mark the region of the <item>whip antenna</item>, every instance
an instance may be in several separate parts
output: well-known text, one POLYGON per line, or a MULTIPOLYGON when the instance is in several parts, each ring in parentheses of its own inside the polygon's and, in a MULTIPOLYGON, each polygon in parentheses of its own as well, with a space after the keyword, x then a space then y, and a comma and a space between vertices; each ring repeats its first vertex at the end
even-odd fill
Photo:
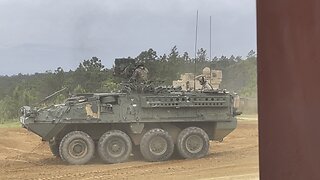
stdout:
POLYGON ((195 43, 195 64, 194 79, 194 92, 196 89, 196 80, 197 64, 197 47, 198 31, 198 11, 197 9, 196 20, 196 28, 195 43))
MULTIPOLYGON (((210 56, 209 54, 210 59, 209 62, 212 61, 212 51, 211 53, 212 49, 212 37, 211 33, 212 35, 211 25, 212 27, 211 22, 211 15, 210 17, 210 48, 209 52, 210 56)), ((211 85, 212 77, 212 68, 210 65, 210 83, 211 85)))

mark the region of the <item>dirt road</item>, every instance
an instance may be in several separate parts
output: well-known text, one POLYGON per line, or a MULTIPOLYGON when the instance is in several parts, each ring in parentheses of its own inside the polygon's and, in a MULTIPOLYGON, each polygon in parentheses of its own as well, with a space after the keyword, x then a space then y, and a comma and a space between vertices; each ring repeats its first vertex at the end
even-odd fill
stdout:
POLYGON ((196 160, 185 160, 177 159, 164 162, 151 163, 131 158, 128 162, 119 164, 104 164, 98 160, 86 165, 79 166, 73 165, 67 165, 59 159, 52 156, 46 143, 42 143, 39 137, 21 128, 0 128, 0 179, 37 179, 41 180, 62 179, 137 179, 141 180, 146 179, 150 180, 161 179, 196 179, 207 180, 215 179, 219 180, 232 179, 258 179, 258 142, 257 121, 240 121, 237 129, 222 142, 211 142, 211 147, 210 154, 204 158, 196 160))

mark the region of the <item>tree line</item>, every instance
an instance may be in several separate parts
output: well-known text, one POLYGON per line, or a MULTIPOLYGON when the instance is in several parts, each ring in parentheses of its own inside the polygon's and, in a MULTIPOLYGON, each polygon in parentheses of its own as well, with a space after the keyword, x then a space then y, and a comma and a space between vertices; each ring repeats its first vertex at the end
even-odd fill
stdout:
MULTIPOLYGON (((60 67, 53 71, 47 71, 44 73, 37 73, 29 75, 20 74, 12 76, 0 76, 0 122, 11 120, 18 118, 20 107, 26 105, 30 106, 35 105, 44 98, 54 92, 66 87, 68 89, 51 101, 57 103, 62 102, 71 94, 91 92, 105 92, 118 91, 119 83, 123 80, 113 76, 113 68, 107 69, 102 63, 101 59, 93 56, 91 59, 83 60, 75 70, 65 71, 60 67)), ((241 96, 256 97, 256 53, 252 50, 248 53, 247 57, 233 56, 228 57, 224 56, 208 58, 206 50, 202 48, 198 50, 196 59, 189 56, 187 52, 180 53, 175 45, 168 54, 158 55, 156 51, 151 48, 140 53, 135 59, 140 62, 144 63, 149 70, 149 79, 156 81, 163 81, 165 85, 172 85, 172 81, 179 79, 181 74, 195 71, 195 62, 197 73, 201 74, 203 67, 210 67, 214 69, 219 69, 223 71, 223 79, 221 87, 232 91, 237 91, 241 96)))

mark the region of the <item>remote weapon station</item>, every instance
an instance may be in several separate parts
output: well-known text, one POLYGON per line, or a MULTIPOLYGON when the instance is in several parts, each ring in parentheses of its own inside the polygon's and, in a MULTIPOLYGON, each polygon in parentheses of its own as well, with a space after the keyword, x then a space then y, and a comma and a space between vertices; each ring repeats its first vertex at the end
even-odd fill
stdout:
POLYGON ((168 160, 175 151, 183 158, 200 158, 206 156, 209 151, 209 140, 220 141, 236 128, 237 122, 235 116, 240 114, 234 106, 234 94, 221 90, 193 91, 183 91, 178 88, 163 86, 157 86, 147 81, 141 82, 132 77, 139 66, 134 59, 115 59, 114 76, 125 78, 127 82, 122 84, 123 88, 117 93, 91 93, 75 95, 69 98, 62 104, 41 108, 25 106, 21 108, 21 116, 20 120, 24 128, 40 136, 43 141, 48 141, 51 150, 54 155, 71 164, 86 164, 95 156, 99 156, 105 163, 118 163, 126 161, 132 153, 140 152, 146 161, 161 161, 168 160))

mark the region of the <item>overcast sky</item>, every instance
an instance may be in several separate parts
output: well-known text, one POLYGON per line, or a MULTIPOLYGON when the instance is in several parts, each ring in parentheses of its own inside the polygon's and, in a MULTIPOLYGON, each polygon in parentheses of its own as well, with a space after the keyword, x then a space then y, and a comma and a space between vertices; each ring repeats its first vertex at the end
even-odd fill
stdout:
POLYGON ((256 50, 256 25, 255 0, 66 0, 0 0, 0 75, 9 75, 21 73, 28 73, 43 72, 61 67, 66 71, 76 68, 80 62, 93 56, 100 58, 105 66, 111 68, 116 57, 135 57, 142 51, 152 48, 160 55, 170 52, 171 48, 176 44, 180 53, 187 51, 190 56, 194 56, 195 27, 196 11, 199 10, 198 48, 203 47, 209 52, 209 17, 212 16, 212 56, 239 55, 245 57, 251 49, 256 50))

